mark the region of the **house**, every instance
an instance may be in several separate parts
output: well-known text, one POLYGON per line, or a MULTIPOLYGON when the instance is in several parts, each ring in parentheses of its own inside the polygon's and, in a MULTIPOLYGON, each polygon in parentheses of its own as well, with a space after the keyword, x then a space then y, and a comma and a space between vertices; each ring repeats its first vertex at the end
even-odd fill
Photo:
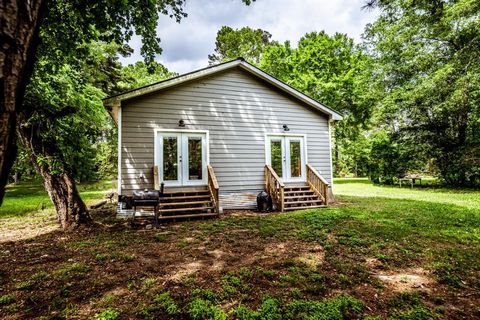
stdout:
POLYGON ((239 59, 209 67, 107 98, 103 103, 118 126, 118 177, 119 213, 127 212, 125 205, 134 190, 158 188, 164 183, 164 193, 160 208, 160 218, 182 215, 211 215, 219 213, 223 209, 256 208, 256 195, 264 189, 271 195, 275 208, 280 211, 324 206, 328 204, 332 183, 331 128, 333 121, 342 120, 340 114, 239 58, 239 59))

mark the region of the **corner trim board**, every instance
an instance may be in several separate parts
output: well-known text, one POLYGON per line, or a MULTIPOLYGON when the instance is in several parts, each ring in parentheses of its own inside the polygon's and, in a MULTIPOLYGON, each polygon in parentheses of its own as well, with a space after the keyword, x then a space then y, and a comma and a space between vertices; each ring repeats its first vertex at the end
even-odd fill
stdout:
POLYGON ((117 191, 118 195, 122 195, 122 172, 121 168, 122 164, 122 108, 120 105, 118 108, 118 142, 117 151, 118 155, 117 156, 118 160, 117 167, 117 191))

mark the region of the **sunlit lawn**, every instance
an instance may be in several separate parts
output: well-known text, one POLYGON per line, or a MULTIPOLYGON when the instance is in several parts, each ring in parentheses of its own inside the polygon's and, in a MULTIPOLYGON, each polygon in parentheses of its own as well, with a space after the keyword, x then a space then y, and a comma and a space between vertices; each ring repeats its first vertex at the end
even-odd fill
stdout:
MULTIPOLYGON (((97 314, 105 319, 302 319, 480 319, 480 191, 470 190, 375 186, 365 179, 341 179, 335 181, 334 188, 338 203, 329 208, 300 211, 283 214, 232 213, 214 220, 169 223, 156 230, 147 230, 142 227, 133 228, 98 213, 93 216, 100 224, 90 230, 69 234, 54 231, 30 239, 0 244, 0 286, 4 288, 0 301, 0 317, 25 318, 41 315, 51 317, 87 319, 97 314), (11 260, 16 260, 16 268, 11 268, 11 260), (47 269, 47 275, 38 274, 47 269)), ((35 218, 38 213, 31 213, 45 197, 38 189, 25 187, 24 191, 10 189, 5 207, 0 208, 0 222, 14 219, 20 226, 35 218), (31 209, 17 212, 15 208, 24 206, 31 209)), ((95 200, 102 192, 89 185, 83 192, 87 199, 95 200)), ((107 216, 114 217, 113 209, 107 216)))
MULTIPOLYGON (((39 232, 50 231, 57 228, 57 224, 55 218, 55 213, 53 209, 53 205, 49 198, 40 181, 30 181, 26 182, 21 182, 15 185, 9 185, 2 205, 0 208, 0 241, 8 240, 8 236, 18 236, 22 238, 26 236, 32 236, 27 232, 39 232), (35 227, 40 227, 32 231, 35 227)), ((114 187, 112 181, 100 181, 100 182, 80 184, 78 188, 86 204, 90 205, 100 200, 104 197, 106 191, 114 187)))
MULTIPOLYGON (((49 198, 40 181, 29 181, 27 182, 21 182, 16 185, 12 184, 7 187, 7 193, 0 209, 0 218, 17 217, 24 215, 43 209, 51 209, 53 206, 49 198)), ((80 184, 78 187, 81 193, 82 198, 88 203, 93 202, 103 197, 104 191, 113 187, 112 181, 102 181, 95 183, 80 184)))

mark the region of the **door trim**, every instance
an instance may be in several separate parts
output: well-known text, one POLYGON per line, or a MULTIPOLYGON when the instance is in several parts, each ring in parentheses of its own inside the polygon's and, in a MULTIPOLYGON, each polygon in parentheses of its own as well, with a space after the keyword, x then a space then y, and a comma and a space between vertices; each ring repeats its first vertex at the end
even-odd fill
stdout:
MULTIPOLYGON (((283 163, 284 169, 284 177, 280 177, 286 182, 297 182, 306 181, 305 169, 304 167, 308 162, 307 134, 283 133, 277 133, 271 132, 273 133, 265 133, 264 137, 265 145, 264 143, 265 155, 265 164, 269 165, 271 161, 270 146, 270 137, 280 137, 285 138, 289 137, 296 138, 301 138, 303 142, 303 154, 302 154, 304 161, 302 161, 302 174, 301 178, 292 180, 285 180, 287 167, 287 163, 283 163)), ((285 150, 281 151, 286 154, 287 150, 286 142, 288 140, 284 138, 282 144, 285 150)))
MULTIPOLYGON (((154 165, 159 167, 159 174, 158 176, 160 180, 162 175, 161 170, 162 165, 160 162, 161 158, 159 154, 161 148, 160 147, 159 133, 172 133, 180 135, 180 137, 182 133, 190 134, 189 133, 195 134, 196 133, 201 134, 205 134, 206 146, 206 168, 210 163, 210 154, 209 141, 210 143, 209 134, 209 130, 201 130, 179 129, 153 129, 154 135, 154 165)), ((183 182, 179 180, 179 185, 169 185, 175 188, 175 186, 179 187, 183 186, 183 182)), ((190 186, 207 185, 208 183, 203 183, 188 185, 186 187, 190 186)), ((183 170, 183 168, 179 168, 179 170, 183 170)), ((161 183, 161 180, 158 182, 161 183)))

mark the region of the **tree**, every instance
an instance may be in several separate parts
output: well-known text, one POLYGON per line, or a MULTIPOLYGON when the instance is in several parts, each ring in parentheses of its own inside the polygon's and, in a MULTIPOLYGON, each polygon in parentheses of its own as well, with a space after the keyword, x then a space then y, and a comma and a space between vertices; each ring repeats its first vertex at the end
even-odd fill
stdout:
POLYGON ((108 141, 112 142, 112 124, 103 107, 101 99, 108 94, 114 94, 140 84, 148 84, 168 77, 170 74, 166 68, 160 64, 153 62, 149 69, 157 72, 149 76, 147 65, 142 62, 122 68, 118 60, 118 53, 121 49, 119 45, 93 42, 79 46, 83 59, 70 59, 56 60, 43 48, 25 95, 24 103, 25 107, 18 115, 18 132, 23 145, 27 150, 35 169, 42 178, 46 190, 55 207, 59 222, 65 230, 91 220, 87 209, 76 188, 76 181, 94 178, 94 174, 103 166, 102 170, 109 170, 116 155, 113 151, 116 147, 108 145, 108 141))
POLYGON ((367 47, 375 58, 377 78, 382 87, 383 95, 380 121, 391 137, 399 137, 408 148, 416 148, 418 157, 428 160, 433 160, 442 178, 450 185, 480 185, 480 91, 480 55, 478 49, 480 41, 480 3, 476 1, 461 0, 457 1, 436 0, 432 1, 370 1, 369 5, 377 6, 380 10, 381 14, 377 21, 366 29, 365 36, 367 47))
POLYGON ((217 32, 215 53, 208 55, 209 63, 213 64, 235 59, 241 57, 254 64, 258 64, 260 61, 265 48, 276 43, 275 41, 271 41, 272 35, 267 31, 260 29, 255 30, 249 27, 244 27, 240 29, 234 29, 228 26, 224 26, 217 32))
POLYGON ((115 83, 116 86, 115 91, 119 92, 128 90, 140 87, 164 80, 178 75, 177 73, 171 72, 164 66, 159 63, 154 61, 149 65, 147 65, 143 62, 139 61, 134 64, 127 65, 121 69, 122 76, 120 80, 115 83))
MULTIPOLYGON (((183 10, 184 0, 124 1, 48 0, 7 0, 0 3, 0 40, 0 89, 2 93, 0 97, 0 206, 2 202, 10 170, 16 155, 16 131, 17 115, 22 107, 24 93, 37 58, 37 47, 41 41, 43 47, 58 49, 50 52, 58 59, 75 56, 81 60, 81 52, 77 51, 79 45, 93 41, 113 41, 119 44, 126 44, 136 32, 142 39, 141 52, 147 63, 153 62, 155 54, 161 53, 160 41, 156 32, 157 22, 161 14, 170 16, 178 21, 187 15, 183 10)), ((252 0, 242 0, 248 5, 252 0)), ((26 104, 25 107, 35 107, 26 104)))
POLYGON ((50 55, 44 55, 39 58, 26 91, 22 109, 17 115, 17 128, 18 134, 37 172, 43 179, 44 187, 53 203, 61 226, 66 229, 91 221, 88 211, 77 190, 75 180, 87 177, 89 172, 93 171, 95 156, 95 142, 108 122, 107 116, 103 109, 101 100, 105 95, 101 87, 102 80, 98 71, 109 65, 119 68, 119 63, 111 64, 117 59, 114 51, 98 51, 95 44, 81 46, 87 60, 72 60, 68 63, 52 60, 50 55), (88 56, 84 51, 89 51, 88 56))
POLYGON ((301 38, 297 48, 291 48, 289 42, 274 45, 266 48, 260 65, 263 69, 283 81, 342 113, 345 117, 335 128, 334 134, 335 146, 334 160, 336 165, 335 172, 340 172, 340 151, 342 143, 355 140, 361 130, 367 128, 375 100, 375 96, 371 87, 371 61, 369 56, 349 38, 345 35, 337 33, 331 36, 323 32, 311 32, 301 38))

